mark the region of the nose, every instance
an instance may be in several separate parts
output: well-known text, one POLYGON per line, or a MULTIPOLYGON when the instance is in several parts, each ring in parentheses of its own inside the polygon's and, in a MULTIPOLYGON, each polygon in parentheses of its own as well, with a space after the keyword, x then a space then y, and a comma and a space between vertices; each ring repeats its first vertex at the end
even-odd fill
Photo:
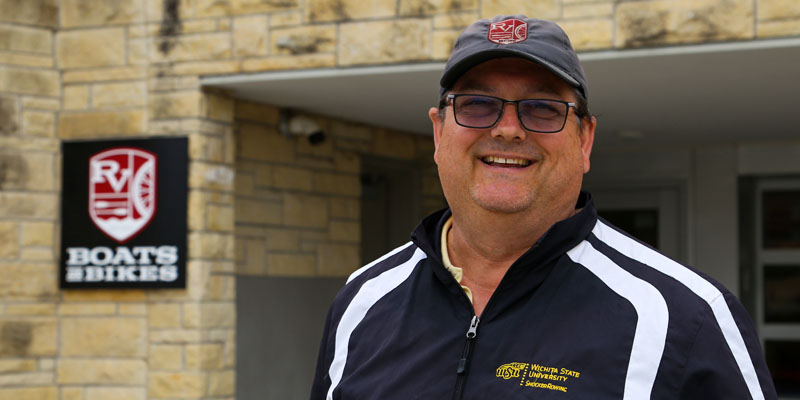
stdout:
POLYGON ((495 138, 511 141, 524 141, 528 135, 522 126, 517 113, 517 105, 512 102, 509 102, 503 105, 503 112, 501 118, 494 127, 491 132, 492 137, 495 138))

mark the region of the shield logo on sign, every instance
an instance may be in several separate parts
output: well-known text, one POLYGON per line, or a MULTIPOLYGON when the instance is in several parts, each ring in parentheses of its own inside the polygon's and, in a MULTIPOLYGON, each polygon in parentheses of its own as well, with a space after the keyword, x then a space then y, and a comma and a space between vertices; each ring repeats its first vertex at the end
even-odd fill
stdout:
POLYGON ((112 239, 120 243, 124 243, 142 231, 151 222, 156 210, 156 194, 157 158, 155 154, 135 147, 117 147, 94 154, 89 160, 89 214, 94 225, 112 239))

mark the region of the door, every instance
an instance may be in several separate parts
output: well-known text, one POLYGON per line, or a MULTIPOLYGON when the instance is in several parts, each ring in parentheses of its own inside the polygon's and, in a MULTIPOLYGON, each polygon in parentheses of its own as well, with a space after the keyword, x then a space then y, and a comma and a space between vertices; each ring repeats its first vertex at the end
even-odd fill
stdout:
POLYGON ((397 160, 364 156, 362 162, 361 233, 362 262, 366 264, 410 240, 410 234, 422 217, 421 212, 421 171, 418 165, 397 160))
POLYGON ((765 357, 781 399, 800 399, 800 179, 764 179, 757 182, 755 188, 755 199, 754 272, 755 318, 764 349, 765 357))

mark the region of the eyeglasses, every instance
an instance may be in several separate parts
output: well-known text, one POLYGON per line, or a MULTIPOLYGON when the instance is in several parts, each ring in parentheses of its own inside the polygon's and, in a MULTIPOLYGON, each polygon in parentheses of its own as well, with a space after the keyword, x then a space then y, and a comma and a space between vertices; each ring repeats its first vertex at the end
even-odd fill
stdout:
POLYGON ((526 130, 543 133, 553 133, 561 131, 564 127, 570 107, 576 107, 575 103, 558 100, 542 99, 532 99, 508 100, 492 96, 468 94, 450 94, 446 97, 452 101, 455 120, 457 124, 468 128, 485 129, 492 127, 501 119, 506 103, 512 103, 516 104, 518 118, 521 124, 526 130))

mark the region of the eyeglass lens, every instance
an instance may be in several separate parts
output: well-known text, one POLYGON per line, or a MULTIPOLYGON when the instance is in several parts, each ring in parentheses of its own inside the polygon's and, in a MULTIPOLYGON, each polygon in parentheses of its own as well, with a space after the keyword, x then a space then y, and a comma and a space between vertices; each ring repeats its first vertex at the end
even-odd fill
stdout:
MULTIPOLYGON (((524 128, 532 131, 550 133, 560 131, 564 126, 569 107, 567 103, 554 100, 535 99, 517 101, 517 113, 521 123, 524 128)), ((473 128, 488 128, 494 125, 500 119, 505 101, 495 97, 475 95, 457 95, 453 98, 456 121, 460 125, 473 128)))

